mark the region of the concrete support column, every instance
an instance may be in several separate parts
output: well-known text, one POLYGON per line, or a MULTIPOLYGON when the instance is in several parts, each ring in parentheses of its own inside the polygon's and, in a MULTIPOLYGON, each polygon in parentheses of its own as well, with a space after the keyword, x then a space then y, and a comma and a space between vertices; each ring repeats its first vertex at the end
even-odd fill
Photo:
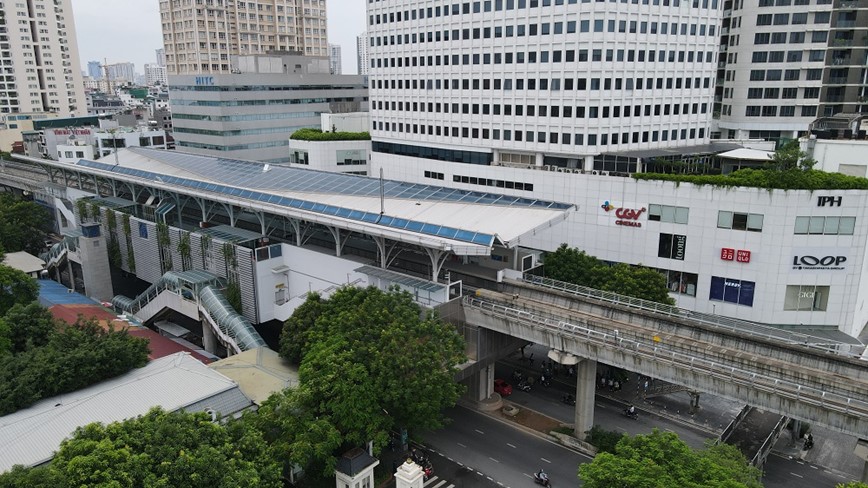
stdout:
POLYGON ((483 400, 489 398, 493 393, 494 369, 494 364, 490 364, 480 371, 477 376, 478 385, 477 385, 479 396, 478 400, 483 400))
POLYGON ((67 257, 67 265, 69 277, 69 289, 71 289, 75 290, 75 279, 73 271, 73 264, 71 260, 67 257))
POLYGON ((202 321, 203 337, 203 346, 206 351, 212 354, 217 354, 217 343, 216 336, 214 332, 211 328, 209 323, 203 317, 202 321))
POLYGON ((536 153, 535 156, 535 167, 540 168, 544 166, 544 154, 542 153, 536 153))
POLYGON ((690 408, 689 412, 692 414, 698 411, 700 408, 699 402, 700 398, 700 392, 688 391, 691 399, 690 404, 690 408))
POLYGON ((576 398, 574 435, 584 441, 586 434, 584 433, 593 427, 594 418, 595 390, 597 364, 596 360, 584 359, 576 365, 576 398))
POLYGON ((584 159, 583 166, 586 171, 590 171, 594 169, 594 156, 585 156, 584 159))

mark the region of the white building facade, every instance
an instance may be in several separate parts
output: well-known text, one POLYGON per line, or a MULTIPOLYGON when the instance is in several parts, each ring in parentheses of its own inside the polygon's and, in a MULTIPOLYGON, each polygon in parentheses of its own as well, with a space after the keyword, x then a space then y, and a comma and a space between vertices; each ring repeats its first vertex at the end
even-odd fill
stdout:
POLYGON ((354 112, 367 110, 367 86, 363 77, 354 75, 332 75, 328 73, 328 59, 324 57, 300 56, 250 56, 239 58, 239 66, 243 67, 242 73, 207 76, 171 76, 169 93, 173 122, 173 136, 179 151, 205 155, 279 163, 289 163, 288 141, 291 134, 302 127, 320 128, 321 114, 331 112, 354 112))
POLYGON ((26 2, 0 2, 1 23, 5 25, 0 37, 4 45, 0 52, 3 79, 0 83, 0 113, 27 113, 54 112, 64 117, 85 112, 86 107, 71 0, 34 0, 26 2))
POLYGON ((496 162, 502 153, 509 153, 508 159, 528 157, 541 164, 547 156, 579 160, 570 165, 593 170, 595 156, 707 144, 723 3, 713 0, 691 3, 674 1, 665 5, 619 4, 618 10, 599 2, 480 1, 443 5, 432 0, 418 3, 418 8, 408 9, 403 1, 387 0, 368 4, 368 33, 370 37, 371 106, 375 164, 380 164, 376 153, 424 154, 439 151, 435 159, 480 164, 496 162))
POLYGON ((158 84, 164 85, 164 86, 168 84, 167 73, 166 67, 155 64, 145 64, 145 79, 146 85, 151 86, 158 84))
POLYGON ((809 125, 817 116, 828 44, 830 16, 834 5, 829 0, 804 0, 786 1, 760 0, 751 2, 733 1, 733 8, 725 11, 724 29, 721 41, 722 84, 719 126, 722 138, 742 139, 747 138, 792 139, 807 131, 809 125))

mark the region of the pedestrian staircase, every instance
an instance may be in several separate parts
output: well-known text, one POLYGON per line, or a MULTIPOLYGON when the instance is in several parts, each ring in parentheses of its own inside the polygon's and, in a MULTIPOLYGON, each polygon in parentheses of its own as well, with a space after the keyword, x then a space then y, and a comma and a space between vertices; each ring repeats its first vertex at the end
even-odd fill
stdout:
POLYGON ((683 391, 689 391, 690 389, 684 386, 666 382, 659 380, 654 380, 653 386, 651 387, 645 392, 644 397, 646 399, 667 395, 683 391))
POLYGON ((249 321, 234 310, 220 290, 224 287, 224 281, 216 275, 203 271, 173 272, 169 271, 134 299, 119 294, 112 299, 112 304, 116 311, 126 314, 143 323, 151 319, 164 310, 170 309, 196 320, 200 320, 213 331, 220 342, 233 354, 267 345, 249 321))

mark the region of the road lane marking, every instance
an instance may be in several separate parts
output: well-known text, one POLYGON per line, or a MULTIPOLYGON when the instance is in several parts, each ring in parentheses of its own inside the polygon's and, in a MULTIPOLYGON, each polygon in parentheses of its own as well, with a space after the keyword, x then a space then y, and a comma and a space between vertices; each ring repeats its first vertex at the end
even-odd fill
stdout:
POLYGON ((434 487, 432 488, 439 488, 447 483, 447 481, 445 480, 441 480, 438 484, 434 485, 434 487))
POLYGON ((506 444, 506 445, 514 449, 518 448, 517 447, 509 443, 506 444))
POLYGON ((484 432, 480 430, 477 429, 473 429, 478 433, 484 435, 484 432))
POLYGON ((551 465, 551 461, 548 460, 544 458, 539 458, 543 461, 547 463, 550 463, 551 465))
POLYGON ((803 476, 795 473, 790 472, 790 474, 799 478, 803 478, 803 476))
POLYGON ((497 463, 499 463, 501 462, 496 459, 491 457, 488 458, 497 463))
POLYGON ((461 443, 457 443, 457 445, 463 448, 466 448, 467 446, 461 443))
POLYGON ((494 481, 490 476, 486 476, 486 477, 488 480, 493 482, 494 481))
POLYGON ((481 472, 477 471, 477 473, 479 476, 483 476, 485 475, 481 472))
POLYGON ((616 430, 617 429, 625 433, 627 432, 626 429, 616 426, 616 430))
POLYGON ((521 473, 525 476, 529 478, 532 478, 532 476, 526 473, 521 473))

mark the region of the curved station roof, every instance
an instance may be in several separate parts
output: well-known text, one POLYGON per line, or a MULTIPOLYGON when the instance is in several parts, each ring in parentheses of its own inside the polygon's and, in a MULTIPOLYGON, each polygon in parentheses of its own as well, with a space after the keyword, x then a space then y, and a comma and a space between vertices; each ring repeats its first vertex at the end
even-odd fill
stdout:
POLYGON ((524 236, 562 221, 575 207, 571 204, 489 193, 312 170, 303 168, 134 147, 119 151, 116 165, 113 158, 99 161, 80 160, 74 165, 37 159, 41 163, 164 189, 224 201, 277 214, 335 225, 357 232, 451 250, 459 254, 484 254, 496 243, 509 247, 517 246, 524 236))

